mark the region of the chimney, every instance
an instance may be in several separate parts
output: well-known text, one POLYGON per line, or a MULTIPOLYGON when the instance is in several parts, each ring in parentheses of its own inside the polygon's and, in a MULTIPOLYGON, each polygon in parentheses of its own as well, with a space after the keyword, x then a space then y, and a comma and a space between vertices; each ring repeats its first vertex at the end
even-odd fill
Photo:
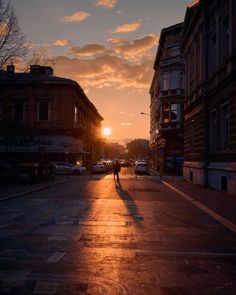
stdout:
POLYGON ((52 77, 53 75, 53 69, 49 66, 32 65, 30 65, 30 74, 44 75, 48 77, 52 77))
POLYGON ((12 63, 11 65, 7 65, 7 73, 12 74, 14 74, 15 70, 15 67, 12 63))

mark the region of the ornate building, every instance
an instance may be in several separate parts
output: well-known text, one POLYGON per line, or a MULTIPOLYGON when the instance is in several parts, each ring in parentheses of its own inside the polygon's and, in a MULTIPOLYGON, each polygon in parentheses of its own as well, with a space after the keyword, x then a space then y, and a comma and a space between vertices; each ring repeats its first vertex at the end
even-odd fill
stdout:
POLYGON ((211 187, 218 190, 225 191, 236 194, 236 0, 226 0, 222 1, 214 0, 200 0, 195 2, 187 8, 181 41, 181 49, 186 61, 186 96, 184 114, 184 176, 186 180, 202 185, 211 187))
POLYGON ((150 90, 151 100, 150 112, 151 116, 150 121, 150 142, 152 151, 153 167, 157 170, 164 172, 178 172, 182 171, 183 153, 183 119, 182 115, 184 98, 184 61, 180 51, 179 44, 180 36, 183 24, 182 23, 163 29, 161 32, 156 58, 154 64, 154 74, 150 90))
POLYGON ((53 68, 45 66, 31 65, 29 73, 15 73, 13 65, 7 67, 7 71, 0 71, 0 159, 19 159, 22 161, 37 161, 45 162, 59 160, 66 160, 73 163, 80 162, 84 165, 88 166, 100 157, 100 151, 101 123, 103 119, 77 82, 67 79, 53 76, 53 68))

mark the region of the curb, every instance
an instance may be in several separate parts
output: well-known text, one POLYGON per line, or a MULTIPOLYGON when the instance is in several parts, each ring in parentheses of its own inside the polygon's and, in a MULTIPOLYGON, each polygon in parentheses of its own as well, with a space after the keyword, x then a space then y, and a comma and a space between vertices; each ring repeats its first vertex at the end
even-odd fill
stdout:
POLYGON ((169 183, 165 181, 161 181, 161 183, 162 183, 171 189, 176 192, 180 195, 186 200, 196 207, 201 210, 205 213, 212 217, 212 218, 216 220, 220 223, 225 226, 229 229, 235 233, 236 233, 236 225, 230 221, 220 215, 207 207, 188 195, 169 183))
POLYGON ((34 188, 31 189, 26 191, 14 194, 6 196, 7 197, 0 198, 0 202, 15 198, 20 196, 28 194, 34 192, 38 191, 54 186, 58 184, 60 184, 64 183, 68 181, 68 179, 64 179, 66 180, 63 180, 53 183, 45 185, 44 185, 34 188))

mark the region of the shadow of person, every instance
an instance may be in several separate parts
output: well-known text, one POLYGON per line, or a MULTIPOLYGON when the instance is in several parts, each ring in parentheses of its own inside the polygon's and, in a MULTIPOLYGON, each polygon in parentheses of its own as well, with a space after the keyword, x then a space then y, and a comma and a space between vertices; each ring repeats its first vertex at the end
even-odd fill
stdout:
POLYGON ((141 227, 142 225, 143 218, 140 214, 134 200, 127 190, 124 189, 121 184, 120 180, 116 180, 115 183, 115 187, 118 194, 125 204, 130 214, 133 218, 134 222, 139 226, 141 227))

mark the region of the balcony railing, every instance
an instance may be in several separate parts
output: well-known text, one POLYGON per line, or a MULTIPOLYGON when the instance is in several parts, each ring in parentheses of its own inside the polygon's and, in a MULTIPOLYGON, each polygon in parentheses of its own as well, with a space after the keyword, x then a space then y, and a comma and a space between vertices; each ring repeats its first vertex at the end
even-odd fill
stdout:
POLYGON ((171 64, 178 63, 184 63, 184 58, 181 56, 177 56, 175 57, 166 58, 166 59, 160 61, 160 67, 166 66, 171 64))

